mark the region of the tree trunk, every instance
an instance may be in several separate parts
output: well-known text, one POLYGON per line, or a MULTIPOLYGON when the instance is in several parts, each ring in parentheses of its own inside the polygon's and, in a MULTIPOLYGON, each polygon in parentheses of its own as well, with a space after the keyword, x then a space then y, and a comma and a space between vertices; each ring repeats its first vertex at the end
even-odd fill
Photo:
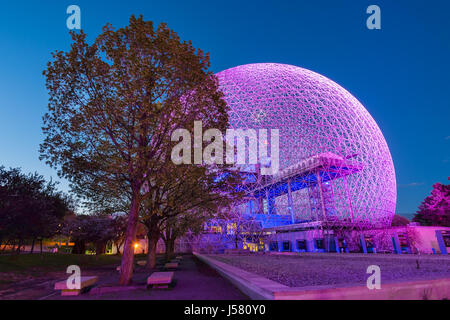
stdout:
POLYGON ((133 190, 133 196, 129 215, 128 219, 128 223, 126 233, 120 272, 120 279, 119 283, 123 286, 129 285, 131 281, 133 273, 134 249, 133 243, 135 240, 137 228, 138 219, 139 215, 139 204, 140 204, 138 199, 140 190, 133 190))
POLYGON ((152 249, 151 232, 150 233, 148 226, 147 228, 147 265, 146 263, 147 268, 151 268, 149 267, 150 263, 150 253, 152 249))
POLYGON ((5 251, 8 245, 10 245, 11 241, 9 240, 7 240, 3 246, 3 249, 2 247, 1 251, 5 251))
POLYGON ((96 245, 96 255, 104 254, 106 251, 106 243, 102 241, 101 242, 97 242, 96 245))
POLYGON ((34 251, 35 242, 35 238, 33 238, 31 248, 30 253, 31 255, 34 251))
POLYGON ((165 260, 168 261, 170 260, 170 241, 168 239, 164 239, 165 249, 165 260))
POLYGON ((75 243, 72 252, 74 254, 84 254, 86 250, 86 245, 84 241, 80 240, 74 240, 75 243))
POLYGON ((117 252, 116 254, 118 255, 121 255, 120 249, 121 245, 121 243, 115 243, 117 250, 116 248, 117 252))
POLYGON ((153 269, 156 265, 156 258, 157 244, 159 240, 160 237, 159 232, 151 232, 153 233, 148 233, 149 241, 148 255, 147 258, 147 268, 149 269, 153 269))
POLYGON ((172 228, 167 225, 165 231, 164 235, 165 235, 164 239, 165 247, 165 258, 166 260, 170 260, 172 258, 174 249, 174 232, 172 228))
POLYGON ((176 238, 174 237, 169 239, 169 259, 173 258, 175 251, 175 240, 176 238))
POLYGON ((156 265, 156 257, 157 245, 159 240, 161 236, 160 230, 158 224, 159 221, 157 217, 153 216, 148 220, 146 222, 148 242, 147 268, 149 269, 153 269, 156 265))
POLYGON ((22 238, 21 240, 20 238, 19 241, 17 249, 17 254, 20 254, 21 249, 23 242, 22 238))

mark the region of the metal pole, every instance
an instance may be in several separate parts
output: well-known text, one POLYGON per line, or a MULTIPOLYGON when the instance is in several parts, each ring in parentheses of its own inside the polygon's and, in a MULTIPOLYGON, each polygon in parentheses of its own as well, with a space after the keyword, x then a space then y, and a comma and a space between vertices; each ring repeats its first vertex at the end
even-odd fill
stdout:
POLYGON ((291 221, 293 225, 295 222, 294 212, 293 208, 293 204, 292 193, 291 188, 290 179, 288 179, 288 205, 291 216, 291 221))
POLYGON ((324 240, 324 243, 326 240, 327 246, 326 250, 329 251, 329 245, 327 235, 328 237, 328 227, 326 214, 325 207, 323 192, 322 187, 321 179, 320 174, 320 170, 316 171, 317 183, 319 190, 321 205, 323 217, 322 219, 324 220, 327 227, 327 231, 326 233, 322 225, 322 227, 321 227, 324 240))
POLYGON ((319 190, 321 205, 323 217, 323 218, 326 222, 327 218, 326 217, 325 206, 323 194, 321 179, 320 175, 320 171, 318 171, 316 172, 317 182, 319 190))
POLYGON ((351 222, 354 223, 353 209, 351 204, 350 193, 349 193, 347 180, 345 174, 343 177, 346 193, 349 207, 350 211, 351 218, 351 222))

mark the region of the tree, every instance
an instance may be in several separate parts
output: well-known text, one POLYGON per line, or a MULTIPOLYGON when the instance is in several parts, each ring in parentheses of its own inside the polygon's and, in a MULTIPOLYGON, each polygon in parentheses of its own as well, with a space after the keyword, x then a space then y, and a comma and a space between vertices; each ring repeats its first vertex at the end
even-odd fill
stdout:
POLYGON ((115 224, 116 220, 110 216, 97 214, 95 215, 78 215, 66 220, 63 229, 63 234, 69 237, 71 241, 75 243, 72 253, 77 254, 84 254, 89 243, 93 245, 95 249, 96 255, 105 253, 106 246, 107 242, 115 240, 116 234, 116 228, 115 224))
POLYGON ((114 221, 114 236, 112 240, 117 249, 117 254, 121 254, 120 248, 121 248, 124 243, 125 239, 126 232, 127 226, 127 217, 124 215, 116 215, 113 217, 114 221))
POLYGON ((431 226, 443 226, 450 227, 450 185, 446 185, 439 183, 433 184, 433 189, 430 196, 426 197, 419 207, 419 209, 415 215, 412 221, 418 222, 422 225, 431 226))
POLYGON ((392 226, 405 226, 409 224, 410 222, 407 218, 397 214, 395 214, 392 221, 392 226))
POLYGON ((191 42, 182 42, 176 33, 162 23, 155 31, 152 22, 131 16, 128 26, 115 30, 108 24, 92 45, 87 44, 85 33, 71 33, 73 42, 69 52, 56 51, 53 55, 53 61, 49 62, 44 73, 49 94, 49 111, 44 117, 44 132, 45 140, 41 146, 41 156, 50 165, 59 169, 59 173, 70 181, 75 190, 85 186, 116 187, 116 195, 126 194, 130 201, 128 211, 128 221, 121 267, 120 285, 130 284, 133 271, 133 243, 135 239, 140 205, 143 199, 141 190, 145 180, 158 175, 170 160, 170 133, 177 128, 191 129, 195 119, 201 118, 204 123, 215 124, 226 122, 226 105, 219 90, 216 77, 209 71, 209 56, 194 48, 191 42))
POLYGON ((195 208, 189 212, 182 213, 171 218, 166 219, 162 224, 161 231, 161 237, 165 244, 165 252, 166 260, 170 260, 175 251, 175 244, 177 239, 184 236, 189 232, 189 234, 194 235, 198 234, 203 231, 204 225, 207 221, 213 218, 218 210, 218 208, 211 207, 211 210, 195 208))
POLYGON ((213 215, 219 211, 219 208, 228 206, 232 202, 242 196, 242 191, 237 191, 237 187, 241 182, 241 176, 238 172, 230 170, 228 165, 221 165, 208 167, 202 166, 180 165, 169 164, 166 168, 160 175, 149 180, 149 184, 146 189, 147 201, 143 201, 141 221, 147 228, 148 232, 148 260, 147 264, 148 268, 153 268, 156 263, 156 247, 161 235, 162 229, 167 226, 167 222, 174 222, 179 215, 193 215, 192 219, 196 219, 200 215, 213 215))
MULTIPOLYGON (((260 222, 253 215, 249 215, 238 206, 236 206, 230 210, 229 210, 226 216, 225 224, 222 228, 222 233, 223 237, 234 243, 235 249, 239 249, 239 244, 243 243, 245 240, 249 240, 254 243, 258 243, 259 244, 264 237, 264 233, 260 222)), ((224 238, 223 241, 227 241, 224 238)))
POLYGON ((36 173, 32 174, 23 174, 19 168, 6 170, 4 167, 0 167, 0 243, 2 239, 14 240, 18 240, 18 245, 17 250, 19 253, 24 240, 32 240, 31 253, 33 252, 35 241, 40 238, 42 244, 42 238, 47 238, 52 236, 57 233, 63 217, 74 208, 73 200, 68 196, 56 190, 56 182, 46 182, 43 176, 36 173))

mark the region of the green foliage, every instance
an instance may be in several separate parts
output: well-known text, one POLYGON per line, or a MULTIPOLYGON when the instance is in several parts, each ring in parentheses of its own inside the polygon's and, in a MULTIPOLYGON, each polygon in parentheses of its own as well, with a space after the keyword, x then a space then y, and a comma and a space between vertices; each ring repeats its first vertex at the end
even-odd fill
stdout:
POLYGON ((241 180, 240 175, 234 172, 227 172, 225 166, 213 169, 199 166, 183 165, 177 166, 170 164, 163 173, 152 179, 146 194, 146 201, 142 203, 141 217, 144 223, 148 219, 152 217, 162 220, 173 218, 180 214, 196 214, 200 216, 210 213, 217 213, 220 207, 225 207, 242 195, 241 193, 235 191, 241 180))
MULTIPOLYGON (((191 42, 181 41, 178 35, 164 24, 154 27, 152 22, 131 16, 128 26, 116 30, 110 25, 105 26, 93 44, 88 44, 84 32, 72 33, 72 44, 69 52, 56 51, 44 72, 49 98, 48 112, 44 116, 43 132, 45 139, 40 148, 41 158, 69 180, 75 193, 84 198, 88 206, 102 212, 128 212, 128 225, 125 238, 123 267, 121 273, 121 284, 127 284, 131 278, 132 267, 130 263, 133 252, 132 243, 136 233, 139 212, 143 201, 149 203, 154 192, 142 192, 143 187, 161 189, 174 175, 177 180, 185 178, 180 171, 170 172, 171 134, 177 128, 193 129, 194 121, 201 119, 206 127, 222 130, 228 124, 227 106, 219 89, 217 78, 209 71, 209 55, 193 47, 191 42)), ((164 201, 171 208, 177 205, 175 197, 164 201)), ((160 208, 155 203, 145 206, 153 215, 153 208, 160 208)), ((201 174, 197 170, 189 185, 201 174)))
POLYGON ((227 122, 226 105, 218 88, 217 80, 212 73, 205 71, 209 66, 209 57, 200 50, 195 50, 190 42, 181 42, 177 34, 162 24, 155 30, 152 22, 131 16, 130 25, 115 32, 110 24, 103 28, 103 32, 92 45, 86 44, 86 35, 82 32, 78 34, 72 33, 73 43, 69 52, 57 52, 53 54, 54 61, 48 64, 45 74, 47 88, 50 94, 49 111, 44 117, 44 128, 45 140, 41 147, 41 158, 46 159, 47 163, 59 169, 59 173, 69 179, 73 184, 74 190, 90 199, 96 199, 99 189, 109 189, 119 200, 123 193, 136 196, 146 178, 159 172, 170 160, 170 134, 176 127, 191 128, 195 119, 203 118, 203 122, 214 127, 220 127, 227 122))

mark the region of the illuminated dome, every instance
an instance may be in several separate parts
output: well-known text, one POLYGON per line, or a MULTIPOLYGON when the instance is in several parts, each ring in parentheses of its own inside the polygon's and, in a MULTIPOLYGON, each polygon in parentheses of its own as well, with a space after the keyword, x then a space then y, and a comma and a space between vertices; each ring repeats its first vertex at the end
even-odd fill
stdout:
POLYGON ((339 221, 350 221, 360 227, 382 227, 390 224, 395 211, 396 197, 396 184, 393 162, 386 142, 379 127, 364 106, 346 90, 331 80, 317 73, 295 66, 270 63, 262 63, 238 66, 217 73, 221 89, 230 108, 230 128, 255 129, 279 129, 280 173, 287 176, 289 172, 299 172, 304 182, 310 183, 309 187, 299 187, 292 194, 293 204, 290 208, 286 195, 280 193, 273 199, 277 211, 267 212, 268 199, 264 199, 265 213, 275 213, 279 215, 288 215, 292 210, 296 221, 312 221, 317 219, 339 221), (323 186, 320 190, 306 173, 307 165, 315 160, 319 167, 324 160, 328 165, 329 171, 321 170, 323 186), (320 216, 320 204, 324 209, 324 215, 320 216), (332 176, 330 172, 340 171, 332 176))

